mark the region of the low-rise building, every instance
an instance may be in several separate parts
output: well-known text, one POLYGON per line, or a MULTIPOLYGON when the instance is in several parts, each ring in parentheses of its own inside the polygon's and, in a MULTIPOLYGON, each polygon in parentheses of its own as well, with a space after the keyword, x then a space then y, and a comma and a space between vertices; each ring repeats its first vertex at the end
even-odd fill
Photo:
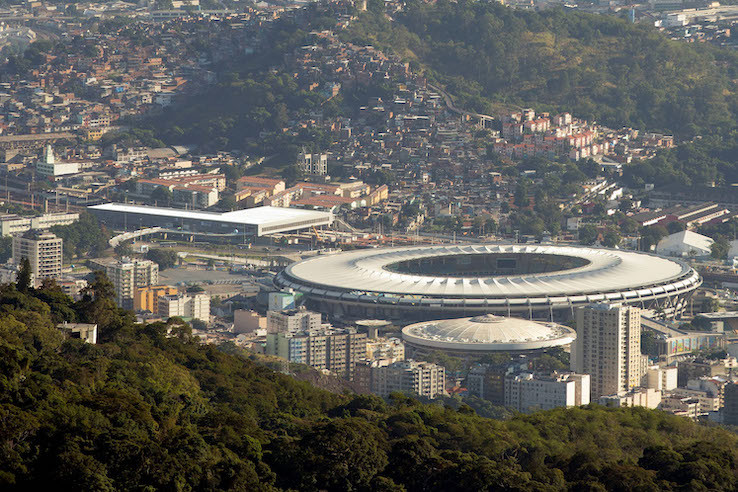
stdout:
POLYGON ((546 375, 530 373, 521 373, 506 376, 505 381, 505 406, 512 408, 520 412, 530 412, 538 410, 546 410, 558 407, 566 407, 586 405, 590 403, 590 375, 571 373, 555 373, 546 375))
POLYGON ((666 412, 689 418, 693 420, 697 420, 701 414, 700 401, 698 398, 673 395, 668 395, 663 397, 659 408, 666 412))
POLYGON ((253 333, 258 331, 267 329, 267 318, 258 314, 257 311, 238 309, 234 311, 234 332, 239 334, 246 333, 253 333))
POLYGON ((96 344, 97 340, 98 328, 98 324, 76 323, 69 323, 65 322, 56 326, 56 327, 71 338, 76 338, 81 339, 87 343, 96 344))
POLYGON ((162 318, 179 317, 187 319, 196 319, 208 323, 210 322, 210 295, 199 293, 191 295, 186 294, 166 295, 158 297, 158 313, 162 318))
POLYGON ((51 146, 49 145, 46 149, 44 158, 36 163, 36 171, 39 175, 52 178, 72 174, 77 174, 80 170, 79 163, 75 162, 56 162, 51 146))
POLYGON ((270 292, 268 296, 268 311, 275 311, 292 310, 296 308, 294 293, 286 292, 270 292))
POLYGON ((662 392, 651 388, 635 388, 629 391, 616 394, 603 396, 599 398, 599 404, 608 407, 626 407, 640 406, 653 409, 658 408, 662 399, 662 392))
POLYGON ((79 213, 51 213, 33 217, 26 217, 13 214, 8 214, 0 216, 0 235, 5 236, 26 232, 32 229, 37 229, 41 230, 50 228, 59 225, 69 225, 79 220, 79 213))
POLYGON ((133 303, 133 309, 137 311, 143 311, 158 312, 158 298, 167 295, 174 295, 178 294, 178 289, 175 287, 164 285, 153 285, 140 288, 136 288, 135 291, 133 303))
POLYGON ((693 390, 686 388, 677 388, 670 391, 668 396, 680 398, 690 398, 697 399, 699 403, 700 411, 703 414, 707 414, 719 411, 722 407, 723 398, 714 396, 706 391, 698 390, 693 390))

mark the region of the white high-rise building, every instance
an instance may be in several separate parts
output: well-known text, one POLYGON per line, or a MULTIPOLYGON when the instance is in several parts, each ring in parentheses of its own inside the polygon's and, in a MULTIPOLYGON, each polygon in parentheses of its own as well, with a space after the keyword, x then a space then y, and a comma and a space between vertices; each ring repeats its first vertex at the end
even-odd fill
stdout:
POLYGON ((320 328, 322 322, 322 318, 321 314, 303 309, 296 309, 287 311, 267 311, 267 329, 268 333, 295 333, 301 331, 311 331, 320 328))
POLYGON ((28 259, 33 277, 38 281, 47 278, 52 278, 57 279, 61 277, 63 251, 62 246, 63 240, 51 232, 45 231, 32 230, 25 233, 14 236, 12 243, 12 256, 13 262, 18 266, 23 258, 28 259))
POLYGON ((119 260, 111 258, 106 258, 93 260, 93 264, 100 270, 103 270, 114 285, 116 293, 116 302, 119 306, 129 309, 133 308, 134 295, 137 289, 147 287, 158 284, 159 274, 159 268, 158 264, 150 260, 124 257, 119 260))
POLYGON ((573 372, 591 375, 591 400, 597 400, 600 396, 618 394, 640 386, 642 375, 642 358, 640 348, 641 325, 639 308, 627 306, 604 304, 593 304, 576 309, 577 340, 572 344, 571 359, 571 368, 573 372))
POLYGON ((322 154, 318 153, 314 154, 307 153, 303 151, 298 157, 298 166, 301 171, 306 174, 323 176, 327 174, 327 154, 322 154))

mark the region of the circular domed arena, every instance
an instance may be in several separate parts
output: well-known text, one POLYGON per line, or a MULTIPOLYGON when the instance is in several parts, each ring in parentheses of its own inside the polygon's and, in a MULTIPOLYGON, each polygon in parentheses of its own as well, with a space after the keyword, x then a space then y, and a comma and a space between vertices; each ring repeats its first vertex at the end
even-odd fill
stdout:
POLYGON ((569 318, 577 306, 598 302, 612 302, 652 309, 669 316, 680 313, 692 292, 702 283, 699 274, 683 261, 640 252, 573 246, 549 245, 481 244, 368 249, 315 257, 290 265, 276 276, 275 283, 280 287, 293 289, 304 294, 313 308, 335 316, 427 320, 491 314, 549 320, 569 318))
POLYGON ((481 355, 500 352, 521 353, 533 352, 570 344, 576 337, 575 330, 559 324, 547 322, 538 322, 525 319, 504 317, 488 314, 474 317, 429 321, 408 325, 402 331, 403 340, 416 351, 428 352, 436 350, 446 352, 453 355, 481 355))

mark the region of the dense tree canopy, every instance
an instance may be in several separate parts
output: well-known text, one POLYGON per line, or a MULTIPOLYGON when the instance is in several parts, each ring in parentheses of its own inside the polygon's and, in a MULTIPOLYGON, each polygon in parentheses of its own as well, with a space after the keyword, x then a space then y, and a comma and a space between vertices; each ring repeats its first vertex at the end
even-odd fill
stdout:
POLYGON ((98 255, 108 247, 108 241, 112 235, 110 231, 104 225, 100 224, 96 217, 89 212, 81 211, 79 221, 73 223, 68 225, 51 227, 51 231, 59 237, 63 239, 63 246, 64 256, 69 259, 75 256, 94 256, 98 255))
POLYGON ((178 259, 177 252, 171 249, 154 248, 149 250, 146 254, 146 258, 155 262, 158 264, 161 270, 174 267, 176 264, 178 259))

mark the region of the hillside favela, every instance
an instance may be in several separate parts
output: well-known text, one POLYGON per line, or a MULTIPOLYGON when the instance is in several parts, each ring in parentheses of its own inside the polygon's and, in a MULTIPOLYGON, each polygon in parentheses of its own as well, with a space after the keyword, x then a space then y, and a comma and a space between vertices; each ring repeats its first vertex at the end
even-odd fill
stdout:
POLYGON ((152 0, 130 1, 0 0, 0 491, 288 491, 327 492, 526 491, 733 491, 738 489, 738 40, 732 40, 738 5, 700 0, 500 0, 152 0))

